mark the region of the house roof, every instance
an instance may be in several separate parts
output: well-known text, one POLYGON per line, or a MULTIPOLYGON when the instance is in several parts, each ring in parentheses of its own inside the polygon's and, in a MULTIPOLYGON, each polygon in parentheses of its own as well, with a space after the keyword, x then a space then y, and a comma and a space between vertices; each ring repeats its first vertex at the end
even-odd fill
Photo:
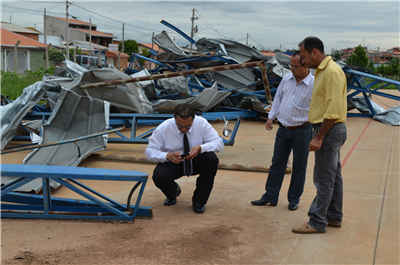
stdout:
MULTIPOLYGON (((118 58, 118 55, 119 51, 106 51, 106 54, 105 54, 107 58, 118 58)), ((121 53, 120 55, 120 59, 128 59, 129 57, 129 55, 125 53, 121 53)))
MULTIPOLYGON (((91 23, 91 24, 87 22, 75 19, 68 18, 68 23, 78 25, 84 25, 91 26, 89 25, 96 26, 95 24, 91 23)), ((66 18, 64 17, 54 17, 52 18, 56 18, 61 20, 66 21, 66 18)))
MULTIPOLYGON (((106 33, 98 31, 92 30, 91 29, 91 35, 93 36, 104 37, 113 38, 117 38, 112 34, 106 33)), ((88 34, 90 34, 90 30, 84 29, 73 28, 76 30, 87 33, 88 34)))
POLYGON ((33 48, 45 48, 48 46, 47 45, 27 37, 12 32, 5 29, 1 28, 1 46, 9 46, 13 47, 18 40, 22 41, 19 43, 18 47, 33 48))
POLYGON ((161 51, 161 50, 158 46, 157 44, 153 44, 153 48, 152 48, 152 44, 150 43, 151 44, 145 43, 138 43, 138 45, 141 45, 149 49, 153 49, 153 50, 157 51, 161 51))
POLYGON ((40 34, 42 33, 33 27, 24 27, 27 29, 37 32, 39 34, 40 34))
POLYGON ((35 34, 39 34, 39 32, 31 30, 27 28, 22 27, 17 25, 5 22, 1 22, 1 28, 7 30, 11 32, 22 33, 28 33, 35 34))

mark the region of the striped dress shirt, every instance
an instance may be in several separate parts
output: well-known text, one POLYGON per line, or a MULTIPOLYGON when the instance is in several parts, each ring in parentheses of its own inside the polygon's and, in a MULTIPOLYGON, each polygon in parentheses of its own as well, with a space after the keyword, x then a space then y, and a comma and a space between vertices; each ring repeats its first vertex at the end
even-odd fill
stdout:
POLYGON ((308 122, 308 114, 312 93, 314 82, 314 77, 310 72, 307 77, 306 77, 298 83, 292 73, 287 75, 282 79, 275 95, 271 110, 267 118, 274 120, 277 118, 282 125, 287 127, 292 126, 298 126, 308 122))

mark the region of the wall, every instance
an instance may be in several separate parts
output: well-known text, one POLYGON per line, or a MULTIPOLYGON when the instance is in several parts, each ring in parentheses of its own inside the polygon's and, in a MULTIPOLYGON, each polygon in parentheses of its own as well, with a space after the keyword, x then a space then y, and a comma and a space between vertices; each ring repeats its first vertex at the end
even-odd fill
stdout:
POLYGON ((41 67, 45 68, 45 61, 43 58, 44 53, 45 55, 45 51, 43 50, 31 50, 30 53, 30 70, 33 71, 37 71, 41 67))

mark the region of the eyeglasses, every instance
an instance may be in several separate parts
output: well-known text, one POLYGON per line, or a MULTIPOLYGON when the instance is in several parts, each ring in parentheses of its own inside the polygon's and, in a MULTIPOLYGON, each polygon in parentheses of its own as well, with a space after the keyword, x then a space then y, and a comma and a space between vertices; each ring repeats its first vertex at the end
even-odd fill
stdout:
POLYGON ((299 67, 303 66, 304 65, 299 65, 295 66, 290 64, 290 68, 293 68, 294 70, 299 67))
POLYGON ((193 126, 192 125, 184 126, 182 126, 177 124, 175 125, 179 128, 177 129, 184 129, 182 128, 189 129, 193 126))

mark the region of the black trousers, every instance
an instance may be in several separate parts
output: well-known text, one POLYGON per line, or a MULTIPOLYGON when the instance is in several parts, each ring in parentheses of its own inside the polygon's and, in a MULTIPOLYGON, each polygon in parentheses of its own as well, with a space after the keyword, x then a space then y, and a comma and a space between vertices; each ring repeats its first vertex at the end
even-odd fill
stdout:
MULTIPOLYGON (((193 175, 200 174, 196 181, 196 188, 193 195, 193 201, 203 204, 206 204, 213 188, 214 180, 218 167, 219 160, 214 152, 207 152, 199 154, 192 160, 193 170, 193 175)), ((176 199, 176 193, 177 183, 174 181, 184 176, 183 169, 183 162, 177 164, 169 161, 164 163, 158 163, 153 173, 153 180, 155 185, 164 193, 167 198, 172 199, 176 199)))

